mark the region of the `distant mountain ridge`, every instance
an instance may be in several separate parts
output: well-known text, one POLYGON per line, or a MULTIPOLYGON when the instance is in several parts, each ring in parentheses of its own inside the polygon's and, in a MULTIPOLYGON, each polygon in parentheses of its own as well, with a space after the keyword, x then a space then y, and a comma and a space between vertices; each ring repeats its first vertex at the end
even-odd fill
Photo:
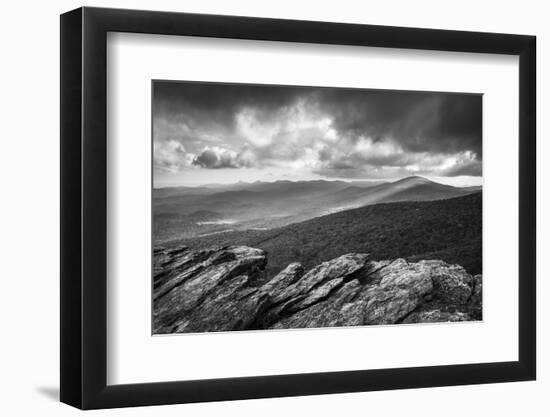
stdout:
POLYGON ((320 179, 316 180, 300 180, 296 181, 288 180, 266 181, 255 181, 251 182, 241 181, 234 183, 222 184, 224 183, 211 183, 193 186, 173 186, 154 188, 155 193, 163 190, 173 192, 177 190, 181 191, 204 190, 206 189, 219 191, 223 189, 227 190, 250 189, 257 187, 276 186, 285 184, 289 185, 306 183, 315 184, 329 183, 346 185, 353 185, 365 187, 374 186, 389 182, 391 181, 379 180, 356 180, 352 181, 334 180, 327 180, 320 179))

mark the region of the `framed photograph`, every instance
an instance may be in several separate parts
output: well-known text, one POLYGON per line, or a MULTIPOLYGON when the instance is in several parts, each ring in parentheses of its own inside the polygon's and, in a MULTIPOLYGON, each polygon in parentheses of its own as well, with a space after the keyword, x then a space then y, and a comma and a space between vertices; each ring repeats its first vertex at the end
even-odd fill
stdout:
POLYGON ((61 15, 61 402, 86 409, 534 380, 536 375, 535 184, 535 37, 529 36, 242 17, 92 8, 81 8, 61 15))

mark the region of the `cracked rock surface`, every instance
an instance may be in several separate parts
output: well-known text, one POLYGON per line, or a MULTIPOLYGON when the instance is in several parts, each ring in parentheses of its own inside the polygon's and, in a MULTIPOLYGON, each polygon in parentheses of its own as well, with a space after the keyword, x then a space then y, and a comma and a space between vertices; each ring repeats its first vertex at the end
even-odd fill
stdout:
POLYGON ((409 323, 464 321, 481 320, 482 275, 471 276, 462 267, 435 260, 411 263, 401 259, 379 261, 371 260, 368 254, 350 253, 322 263, 306 272, 300 263, 292 263, 270 280, 264 272, 269 256, 264 250, 243 246, 215 247, 203 250, 193 250, 183 246, 169 249, 156 248, 154 252, 153 313, 153 330, 155 334, 194 332, 208 332, 255 329, 279 329, 409 323))

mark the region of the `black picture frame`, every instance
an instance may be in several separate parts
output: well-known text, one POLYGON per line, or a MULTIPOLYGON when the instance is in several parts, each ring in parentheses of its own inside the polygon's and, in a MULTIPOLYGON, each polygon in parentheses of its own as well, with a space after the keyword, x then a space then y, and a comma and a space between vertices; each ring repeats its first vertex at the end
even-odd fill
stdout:
POLYGON ((82 409, 89 409, 321 394, 534 380, 536 374, 536 40, 533 36, 333 23, 226 16, 95 8, 83 7, 61 15, 61 311, 61 401, 82 409), (107 217, 107 173, 106 48, 108 32, 121 32, 346 45, 515 55, 519 56, 519 308, 519 361, 505 362, 265 376, 107 386, 107 275, 106 271, 107 217))

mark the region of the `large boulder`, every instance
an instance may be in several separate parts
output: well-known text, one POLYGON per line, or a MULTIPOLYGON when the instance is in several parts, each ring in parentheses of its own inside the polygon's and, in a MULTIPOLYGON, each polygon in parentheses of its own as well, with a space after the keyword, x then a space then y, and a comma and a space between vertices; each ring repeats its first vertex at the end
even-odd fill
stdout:
POLYGON ((447 302, 457 304, 465 304, 469 299, 472 293, 472 277, 460 265, 449 265, 441 261, 420 261, 419 264, 431 269, 431 274, 434 287, 434 295, 447 302))
POLYGON ((153 315, 153 325, 155 333, 171 333, 180 326, 182 321, 186 320, 194 310, 205 301, 210 293, 230 280, 240 275, 246 276, 246 281, 257 278, 263 271, 267 262, 266 254, 263 250, 241 246, 232 246, 225 248, 194 252, 184 253, 181 262, 172 260, 171 263, 178 262, 177 273, 172 272, 169 278, 165 279, 153 291, 154 310, 153 315), (189 262, 188 259, 195 259, 195 262, 189 262))

